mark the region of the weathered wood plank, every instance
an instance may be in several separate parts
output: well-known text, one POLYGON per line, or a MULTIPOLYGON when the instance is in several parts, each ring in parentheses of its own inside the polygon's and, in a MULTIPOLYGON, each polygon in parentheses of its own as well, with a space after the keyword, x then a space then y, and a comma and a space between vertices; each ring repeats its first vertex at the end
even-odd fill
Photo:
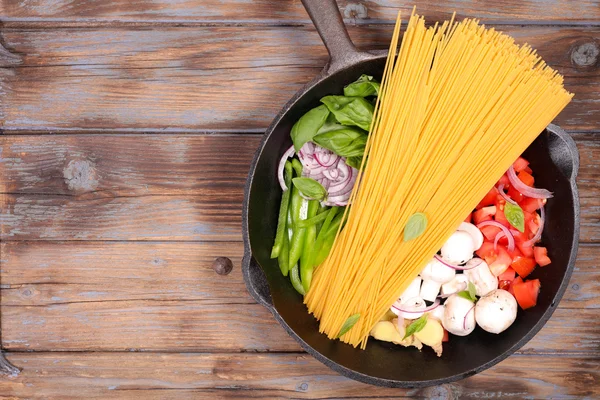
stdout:
POLYGON ((476 398, 488 397, 499 398, 553 398, 570 399, 593 398, 600 396, 598 356, 566 357, 555 357, 515 355, 482 373, 458 382, 422 389, 394 389, 369 386, 340 376, 305 354, 171 354, 111 353, 13 353, 8 356, 9 360, 24 369, 18 377, 0 380, 0 390, 3 395, 18 399, 58 398, 63 399, 79 398, 96 399, 130 398, 159 399, 170 398, 185 399, 208 398, 214 399, 249 398, 267 398, 271 399, 290 398, 314 399, 351 398, 387 399, 476 398))
MULTIPOLYGON (((93 1, 83 1, 73 2, 66 0, 60 0, 49 3, 14 0, 7 0, 0 4, 0 14, 5 23, 20 21, 30 23, 45 21, 55 24, 60 21, 71 21, 91 23, 108 22, 148 22, 157 23, 166 22, 189 23, 193 22, 206 23, 255 23, 272 24, 308 22, 307 16, 299 1, 279 1, 275 2, 263 0, 249 2, 241 0, 223 2, 212 0, 199 2, 188 0, 175 2, 164 0, 155 1, 143 0, 134 1, 120 0, 111 0, 100 3, 93 1)), ((455 10, 459 16, 470 16, 480 18, 487 22, 494 21, 506 21, 562 23, 573 22, 597 23, 600 18, 600 12, 594 0, 571 2, 564 0, 533 0, 525 2, 514 0, 500 0, 492 3, 473 0, 440 2, 432 0, 425 0, 418 3, 418 11, 431 18, 439 19, 448 18, 455 10)), ((399 8, 406 16, 411 12, 412 4, 382 0, 347 1, 337 0, 345 18, 351 23, 362 23, 393 22, 399 8)))
MULTIPOLYGON (((201 351, 227 350, 296 351, 300 348, 278 325, 267 310, 253 302, 245 290, 240 271, 242 243, 138 243, 68 242, 62 243, 28 242, 2 243, 2 289, 1 308, 4 348, 11 350, 156 350, 201 351), (228 256, 234 261, 235 269, 228 277, 219 276, 212 271, 211 264, 215 256, 228 256)), ((550 322, 522 351, 528 353, 555 352, 591 352, 600 345, 600 330, 595 321, 598 304, 600 273, 597 268, 600 246, 582 246, 576 271, 564 300, 550 322)))
MULTIPOLYGON (((0 112, 3 117, 2 129, 5 133, 38 131, 43 132, 82 130, 107 130, 135 132, 158 131, 252 131, 263 130, 289 98, 305 83, 314 77, 326 61, 326 52, 313 26, 263 28, 239 26, 235 27, 142 28, 120 29, 49 29, 45 30, 3 29, 4 46, 20 57, 22 62, 19 66, 0 70, 0 91, 4 94, 0 112)), ((566 76, 566 87, 577 95, 556 121, 567 129, 581 130, 598 128, 600 120, 600 111, 597 105, 599 89, 597 54, 582 51, 580 46, 587 45, 597 48, 600 29, 593 27, 570 28, 566 27, 504 26, 503 30, 516 37, 519 42, 529 42, 553 66, 566 76)), ((351 28, 351 34, 361 48, 386 48, 393 27, 369 25, 351 28)))
MULTIPOLYGON (((247 294, 241 275, 241 259, 243 255, 243 244, 239 242, 215 242, 193 243, 161 242, 8 242, 0 244, 2 284, 1 301, 2 306, 46 306, 70 303, 130 301, 146 300, 153 301, 185 301, 194 300, 207 304, 250 304, 255 303, 247 294), (231 274, 225 277, 217 275, 212 268, 213 259, 220 256, 229 257, 235 266, 231 274)), ((581 245, 575 268, 569 287, 560 304, 560 308, 600 309, 600 245, 581 245)))
MULTIPOLYGON (((238 241, 241 236, 241 209, 244 181, 254 152, 260 141, 259 135, 198 136, 194 135, 100 135, 94 136, 63 135, 42 137, 28 136, 0 136, 0 192, 6 193, 0 213, 0 232, 4 240, 212 240, 238 241)), ((575 135, 582 156, 579 182, 582 210, 580 239, 584 242, 600 242, 600 190, 597 183, 600 179, 600 145, 593 134, 575 135)))

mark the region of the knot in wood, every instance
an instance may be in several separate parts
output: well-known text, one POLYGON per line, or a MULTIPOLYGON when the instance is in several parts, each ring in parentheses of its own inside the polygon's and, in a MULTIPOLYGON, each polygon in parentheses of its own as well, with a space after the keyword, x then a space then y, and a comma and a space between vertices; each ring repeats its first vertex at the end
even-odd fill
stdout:
POLYGON ((213 264, 213 268, 217 274, 222 275, 227 275, 231 272, 233 268, 233 264, 231 260, 227 257, 218 257, 214 260, 213 264))
POLYGON ((597 43, 593 41, 580 44, 574 47, 571 54, 571 59, 573 63, 577 66, 584 67, 588 67, 596 65, 598 61, 598 56, 600 53, 600 49, 597 43))
POLYGON ((367 8, 364 4, 360 3, 349 3, 344 10, 344 17, 347 19, 366 19, 368 14, 367 8))
POLYGON ((97 188, 98 184, 96 177, 96 172, 91 162, 87 160, 71 160, 63 171, 63 175, 66 183, 69 190, 77 192, 84 192, 93 191, 97 188))

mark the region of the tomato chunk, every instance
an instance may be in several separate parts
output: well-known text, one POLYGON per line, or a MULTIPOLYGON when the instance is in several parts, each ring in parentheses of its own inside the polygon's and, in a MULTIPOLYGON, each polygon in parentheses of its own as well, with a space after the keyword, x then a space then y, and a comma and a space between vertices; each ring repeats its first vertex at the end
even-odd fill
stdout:
POLYGON ((482 222, 492 220, 493 215, 496 213, 496 206, 487 206, 489 207, 484 207, 478 210, 473 213, 473 218, 475 225, 477 225, 482 222))
POLYGON ((502 206, 497 208, 495 216, 495 220, 501 224, 507 227, 511 227, 510 223, 509 222, 504 213, 504 207, 502 206))
POLYGON ((511 284, 508 290, 513 296, 515 296, 513 288, 515 284, 516 285, 523 282, 522 278, 518 276, 511 282, 511 284))
POLYGON ((443 338, 442 337, 442 342, 448 342, 449 340, 449 335, 448 331, 444 329, 443 338))
POLYGON ((540 282, 538 279, 534 279, 515 284, 512 285, 514 296, 521 308, 525 310, 534 306, 537 304, 537 299, 539 294, 540 286, 540 282))
POLYGON ((532 258, 526 257, 516 257, 512 262, 510 266, 514 269, 516 273, 523 278, 527 277, 534 269, 536 265, 536 261, 532 258))
POLYGON ((471 223, 472 221, 472 213, 469 213, 467 217, 465 218, 464 222, 471 223))
POLYGON ((493 242, 485 241, 484 242, 481 247, 477 250, 476 251, 477 256, 482 259, 485 259, 490 257, 494 257, 496 256, 496 252, 494 248, 493 242))
POLYGON ((494 205, 496 198, 498 194, 496 187, 492 187, 492 188, 480 202, 477 206, 476 208, 479 209, 483 207, 494 205))
POLYGON ((539 209, 540 208, 545 204, 545 200, 526 197, 524 196, 522 201, 518 202, 521 207, 523 211, 532 213, 539 209))
POLYGON ((491 241, 493 242, 498 233, 502 231, 502 229, 496 226, 491 225, 487 225, 480 228, 480 230, 487 240, 491 241))
POLYGON ((513 167, 516 173, 518 173, 522 171, 527 167, 528 167, 529 163, 527 160, 522 157, 518 157, 518 159, 513 163, 513 167))
POLYGON ((525 171, 522 171, 518 173, 518 177, 522 182, 531 187, 533 187, 534 183, 534 179, 533 176, 525 171))
POLYGON ((499 281, 507 281, 511 282, 515 279, 516 275, 516 274, 515 270, 511 267, 508 267, 507 270, 498 276, 499 281))
POLYGON ((535 260, 540 266, 541 267, 543 267, 551 263, 551 261, 547 254, 547 249, 544 247, 539 247, 537 246, 533 249, 535 260))
POLYGON ((505 188, 509 186, 510 185, 510 181, 506 173, 499 179, 499 180, 496 185, 496 186, 503 185, 505 188))
MULTIPOLYGON (((493 261, 488 263, 490 270, 494 275, 494 276, 498 276, 507 270, 507 268, 511 265, 512 259, 508 253, 504 246, 499 245, 497 248, 497 255, 493 261)), ((488 261, 487 257, 485 261, 488 261)))
POLYGON ((508 190, 508 191, 507 195, 512 199, 518 203, 519 202, 523 200, 524 196, 517 190, 513 187, 511 186, 508 190))

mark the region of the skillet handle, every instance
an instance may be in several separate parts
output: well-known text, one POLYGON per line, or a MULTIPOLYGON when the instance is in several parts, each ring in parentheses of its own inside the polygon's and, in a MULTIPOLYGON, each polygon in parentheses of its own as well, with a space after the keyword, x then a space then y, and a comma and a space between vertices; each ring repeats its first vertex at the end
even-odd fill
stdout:
POLYGON ((551 158, 564 175, 574 184, 578 173, 579 165, 579 154, 575 142, 570 135, 557 125, 551 124, 546 129, 556 135, 550 135, 548 144, 549 146, 551 158))
POLYGON ((323 42, 329 53, 330 59, 328 64, 325 68, 325 73, 330 74, 363 60, 374 58, 371 54, 357 50, 350 38, 335 0, 302 0, 303 5, 316 28, 323 42))
POLYGON ((251 296, 260 304, 264 306, 272 312, 275 311, 267 279, 263 270, 258 264, 250 252, 251 251, 247 251, 244 256, 242 262, 242 269, 247 289, 251 296))

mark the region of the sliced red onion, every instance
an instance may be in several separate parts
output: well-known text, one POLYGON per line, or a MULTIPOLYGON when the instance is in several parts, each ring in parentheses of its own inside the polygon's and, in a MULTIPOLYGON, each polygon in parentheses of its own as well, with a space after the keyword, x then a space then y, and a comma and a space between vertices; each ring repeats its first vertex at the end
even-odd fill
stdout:
POLYGON ((450 268, 461 271, 468 270, 475 268, 480 265, 478 264, 470 267, 457 265, 451 264, 445 261, 442 257, 435 253, 434 258, 441 263, 450 268))
MULTIPOLYGON (((510 252, 514 251, 515 243, 514 238, 512 234, 509 230, 508 228, 496 221, 484 221, 477 225, 478 229, 479 228, 490 225, 490 226, 494 226, 499 228, 502 229, 508 240, 508 249, 510 252)), ((496 249, 497 242, 496 241, 494 248, 496 249)), ((497 236, 496 238, 499 240, 497 236)))
POLYGON ((510 203, 514 205, 517 205, 517 202, 512 199, 505 193, 504 192, 504 186, 505 185, 501 184, 497 188, 500 194, 506 202, 510 203))
POLYGON ((336 164, 341 157, 329 150, 319 146, 314 153, 314 158, 321 166, 326 167, 330 167, 336 164))
POLYGON ((512 165, 507 172, 508 177, 512 186, 522 194, 525 196, 533 198, 545 199, 553 197, 553 193, 545 189, 539 188, 534 188, 530 187, 524 183, 518 178, 516 173, 512 165))
POLYGON ((538 229, 534 237, 531 239, 523 243, 523 246, 528 247, 532 246, 536 243, 541 239, 542 233, 545 223, 545 212, 544 207, 543 205, 540 209, 540 224, 538 229))
POLYGON ((436 299, 432 305, 426 307, 425 301, 420 297, 415 297, 408 300, 401 304, 397 300, 391 307, 391 311, 397 315, 402 317, 406 319, 414 319, 418 318, 426 312, 430 311, 434 309, 440 305, 440 300, 436 299))
POLYGON ((287 191, 288 189, 285 183, 284 174, 284 172, 285 164, 288 158, 293 156, 295 152, 294 150, 294 146, 292 145, 283 155, 280 160, 278 168, 278 179, 281 187, 283 191, 287 191))
POLYGON ((469 315, 471 311, 475 308, 475 304, 474 304, 465 315, 463 322, 463 328, 466 332, 467 329, 466 324, 468 315, 469 315))

